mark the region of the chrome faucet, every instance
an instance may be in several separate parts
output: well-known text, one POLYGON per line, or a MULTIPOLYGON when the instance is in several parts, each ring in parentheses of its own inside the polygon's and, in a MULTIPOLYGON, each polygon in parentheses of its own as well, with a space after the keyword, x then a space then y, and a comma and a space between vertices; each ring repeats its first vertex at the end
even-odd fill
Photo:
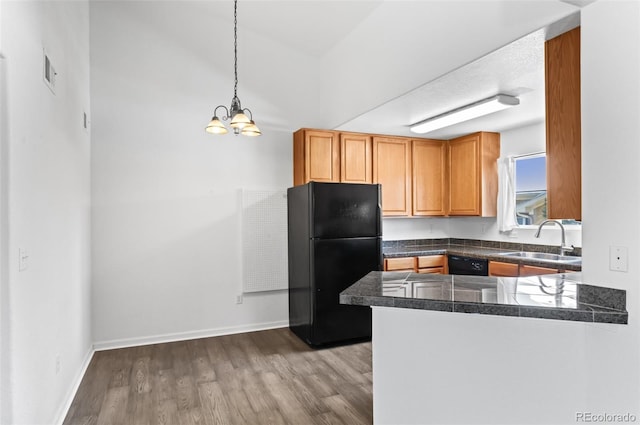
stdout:
POLYGON ((573 246, 566 246, 565 229, 563 225, 560 221, 547 219, 542 222, 539 226, 536 233, 535 233, 534 237, 539 238, 540 236, 541 230, 544 225, 548 223, 554 224, 554 223, 559 225, 561 229, 561 238, 560 251, 560 255, 565 255, 569 252, 573 250, 573 246))

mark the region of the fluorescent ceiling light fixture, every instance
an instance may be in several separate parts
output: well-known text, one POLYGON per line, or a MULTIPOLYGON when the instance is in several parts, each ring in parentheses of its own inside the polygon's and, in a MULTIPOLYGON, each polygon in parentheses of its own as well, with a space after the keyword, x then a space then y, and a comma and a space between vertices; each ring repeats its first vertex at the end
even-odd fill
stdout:
POLYGON ((496 112, 519 104, 520 102, 518 98, 506 95, 497 95, 480 101, 442 114, 419 122, 411 125, 410 130, 415 133, 427 133, 432 131, 496 112))

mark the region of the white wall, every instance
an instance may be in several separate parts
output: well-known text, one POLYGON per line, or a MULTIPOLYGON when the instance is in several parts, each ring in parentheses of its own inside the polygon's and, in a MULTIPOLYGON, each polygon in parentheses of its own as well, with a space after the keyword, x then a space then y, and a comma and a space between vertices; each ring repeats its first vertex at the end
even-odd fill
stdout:
POLYGON ((523 155, 546 151, 546 132, 545 121, 514 129, 502 132, 500 135, 500 156, 502 157, 523 155))
POLYGON ((8 294, 7 246, 8 242, 7 211, 7 201, 8 192, 5 187, 7 181, 7 167, 8 163, 7 152, 8 141, 6 131, 7 127, 6 86, 6 74, 2 36, 2 17, 3 3, 0 1, 0 423, 8 423, 10 416, 10 394, 9 387, 10 383, 9 374, 10 370, 9 357, 5 352, 8 348, 9 337, 8 294))
POLYGON ((450 221, 448 218, 424 218, 420 217, 404 218, 395 217, 393 218, 383 218, 383 240, 399 240, 422 239, 449 238, 450 221))
MULTIPOLYGON (((588 411, 593 407, 588 403, 589 377, 592 372, 586 360, 587 336, 588 329, 596 329, 602 333, 613 332, 624 325, 599 324, 567 321, 379 307, 373 307, 373 414, 375 424, 472 424, 476 425, 559 424, 577 424, 576 413, 588 411)), ((614 362, 617 354, 611 352, 603 360, 614 362)), ((609 410, 610 414, 629 412, 609 410)))
POLYGON ((9 419, 10 397, 9 387, 10 383, 9 376, 10 369, 8 355, 5 354, 5 350, 8 346, 9 338, 8 293, 8 265, 7 256, 8 233, 7 218, 8 192, 5 187, 7 181, 7 167, 8 163, 7 152, 8 141, 6 131, 7 126, 6 89, 6 74, 5 63, 2 52, 1 28, 2 22, 2 4, 0 1, 0 423, 8 423, 9 419))
POLYGON ((587 346, 589 403, 594 412, 617 412, 634 411, 640 418, 640 323, 637 318, 640 311, 640 292, 637 285, 640 280, 640 224, 637 217, 640 206, 640 168, 637 163, 640 156, 640 80, 640 4, 636 1, 616 1, 600 0, 584 9, 582 16, 581 43, 582 103, 583 218, 585 227, 583 233, 584 278, 588 281, 626 290, 630 325, 605 332, 589 329, 587 346), (623 246, 628 248, 629 260, 629 272, 616 272, 609 270, 609 246, 623 246), (615 352, 615 361, 607 361, 611 354, 615 352))
MULTIPOLYGON (((498 231, 496 218, 450 217, 452 218, 388 218, 383 220, 384 240, 404 239, 439 238, 446 237, 468 239, 475 239, 521 243, 553 245, 559 245, 561 240, 560 229, 556 226, 547 226, 541 233, 540 238, 534 238, 536 228, 520 228, 508 234, 503 234, 498 231)), ((541 122, 501 133, 501 156, 514 156, 545 151, 545 123, 541 122)), ((582 247, 582 229, 578 226, 566 226, 566 241, 568 245, 582 247)))
POLYGON ((292 131, 298 127, 316 124, 315 104, 311 99, 317 98, 316 60, 261 38, 239 26, 239 95, 244 107, 249 107, 264 134, 258 138, 210 135, 203 132, 217 104, 229 105, 233 94, 233 63, 232 22, 217 19, 216 15, 233 16, 232 2, 91 2, 92 95, 93 293, 93 331, 98 348, 288 325, 288 297, 286 291, 245 295, 243 304, 235 304, 241 285, 241 212, 238 202, 239 189, 284 189, 292 185, 292 131))
POLYGON ((6 294, 3 290, 3 326, 8 318, 9 342, 3 341, 3 358, 8 355, 10 370, 9 381, 3 376, 3 393, 10 391, 10 412, 4 404, 2 422, 16 424, 42 424, 55 422, 64 412, 64 405, 72 394, 91 351, 90 319, 90 183, 90 136, 82 127, 82 111, 89 111, 89 83, 88 2, 72 1, 34 2, 3 2, 1 20, 2 44, 6 73, 4 96, 8 110, 3 125, 3 142, 8 144, 8 158, 3 158, 3 177, 8 176, 8 186, 3 187, 3 196, 8 195, 8 217, 10 228, 8 243, 8 303, 4 300, 6 294), (43 82, 43 48, 47 50, 58 72, 56 95, 52 94, 43 82), (29 253, 28 269, 18 271, 18 248, 25 248, 29 253))

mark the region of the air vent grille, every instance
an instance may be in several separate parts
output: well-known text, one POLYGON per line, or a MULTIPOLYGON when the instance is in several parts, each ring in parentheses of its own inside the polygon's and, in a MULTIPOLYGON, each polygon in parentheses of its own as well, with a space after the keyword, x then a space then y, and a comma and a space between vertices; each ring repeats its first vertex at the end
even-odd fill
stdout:
POLYGON ((52 64, 49 56, 45 51, 43 55, 44 57, 44 67, 43 74, 44 82, 55 95, 56 79, 57 74, 52 64))

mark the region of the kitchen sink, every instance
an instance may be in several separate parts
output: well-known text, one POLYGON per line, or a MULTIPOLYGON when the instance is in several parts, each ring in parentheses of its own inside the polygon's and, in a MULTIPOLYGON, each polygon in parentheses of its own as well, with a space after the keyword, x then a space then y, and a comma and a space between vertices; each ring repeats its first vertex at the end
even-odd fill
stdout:
POLYGON ((543 261, 563 263, 570 263, 574 264, 581 263, 582 260, 581 257, 571 256, 565 256, 556 254, 536 252, 509 252, 498 254, 502 256, 510 257, 530 259, 534 260, 543 261))

